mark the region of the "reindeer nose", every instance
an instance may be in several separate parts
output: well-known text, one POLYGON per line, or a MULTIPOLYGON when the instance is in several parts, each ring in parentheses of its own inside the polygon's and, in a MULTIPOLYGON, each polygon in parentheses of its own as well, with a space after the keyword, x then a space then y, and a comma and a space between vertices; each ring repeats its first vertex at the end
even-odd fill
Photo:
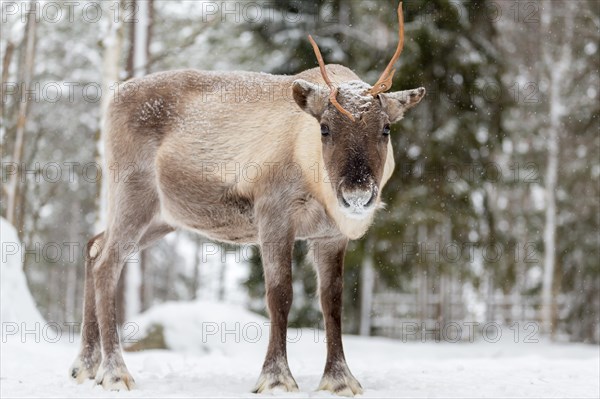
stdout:
POLYGON ((345 207, 348 208, 360 209, 369 206, 374 196, 374 190, 370 189, 366 190, 362 189, 348 189, 342 188, 341 192, 342 196, 342 202, 345 207))

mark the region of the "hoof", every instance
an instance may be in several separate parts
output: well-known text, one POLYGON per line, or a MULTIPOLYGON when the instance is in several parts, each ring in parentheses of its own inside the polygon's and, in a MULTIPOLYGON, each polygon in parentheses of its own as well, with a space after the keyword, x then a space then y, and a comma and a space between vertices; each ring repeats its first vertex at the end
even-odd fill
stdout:
POLYGON ((299 392, 298 386, 291 374, 286 375, 284 374, 273 374, 269 373, 267 374, 261 374, 261 375, 255 387, 252 392, 255 393, 262 393, 285 392, 299 392))
POLYGON ((350 372, 347 366, 343 365, 335 372, 326 373, 323 377, 319 386, 318 390, 327 391, 340 396, 352 397, 363 393, 363 390, 360 384, 350 372))
POLYGON ((78 384, 81 384, 87 380, 92 380, 95 378, 100 362, 100 355, 96 356, 92 356, 86 357, 78 356, 71 367, 69 373, 70 377, 74 379, 78 384))
POLYGON ((83 362, 77 359, 71 368, 69 373, 71 377, 79 384, 81 384, 87 380, 93 380, 96 374, 96 370, 91 369, 84 367, 83 362))
POLYGON ((127 390, 131 390, 135 388, 135 382, 133 378, 127 370, 127 369, 124 365, 109 367, 102 365, 98 371, 96 377, 96 384, 101 385, 106 390, 114 391, 127 390))

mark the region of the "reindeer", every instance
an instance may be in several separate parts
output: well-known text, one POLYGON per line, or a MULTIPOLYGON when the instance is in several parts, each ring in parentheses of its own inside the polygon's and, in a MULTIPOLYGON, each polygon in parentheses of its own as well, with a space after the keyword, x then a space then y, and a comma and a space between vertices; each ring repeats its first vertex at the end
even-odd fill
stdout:
POLYGON ((338 65, 325 65, 317 44, 309 37, 320 66, 290 77, 248 72, 210 72, 182 70, 154 74, 127 82, 110 104, 107 115, 105 143, 107 163, 128 169, 127 177, 122 172, 108 181, 108 213, 106 230, 91 239, 87 247, 83 325, 81 349, 69 373, 80 383, 91 378, 108 390, 132 389, 135 383, 122 358, 116 318, 115 291, 125 261, 133 252, 147 247, 174 229, 188 229, 222 242, 259 244, 263 262, 267 305, 271 321, 268 350, 254 393, 276 390, 295 391, 299 389, 289 369, 286 351, 287 320, 292 300, 291 256, 295 240, 308 240, 317 274, 327 342, 327 360, 319 389, 350 396, 362 393, 362 388, 347 366, 342 345, 341 326, 343 263, 348 241, 364 235, 381 205, 380 193, 395 168, 389 125, 400 120, 406 110, 416 105, 426 93, 424 88, 388 93, 394 73, 393 66, 399 57, 404 43, 402 7, 398 6, 399 42, 394 56, 375 85, 370 87, 348 68, 338 65), (258 88, 252 97, 239 100, 234 88, 258 88))

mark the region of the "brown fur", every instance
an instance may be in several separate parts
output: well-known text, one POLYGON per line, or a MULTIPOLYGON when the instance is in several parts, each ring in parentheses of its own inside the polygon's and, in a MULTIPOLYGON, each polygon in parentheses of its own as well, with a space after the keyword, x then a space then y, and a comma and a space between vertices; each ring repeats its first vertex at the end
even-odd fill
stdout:
MULTIPOLYGON (((110 106, 107 123, 106 152, 108 165, 120 172, 109 180, 108 228, 90 241, 86 271, 84 323, 87 331, 82 337, 82 350, 71 371, 72 376, 80 381, 95 376, 98 383, 109 389, 131 389, 134 383, 122 359, 117 331, 115 307, 115 290, 125 259, 136 250, 148 246, 177 227, 193 230, 213 239, 232 243, 258 243, 261 247, 271 325, 270 341, 262 373, 255 390, 261 392, 278 387, 296 391, 297 386, 288 367, 285 342, 287 319, 292 300, 291 255, 295 239, 310 239, 319 278, 321 301, 327 333, 328 355, 321 388, 340 393, 355 394, 362 390, 346 366, 341 340, 341 309, 343 260, 347 241, 362 236, 371 222, 383 186, 391 175, 394 165, 391 143, 382 132, 386 124, 398 121, 406 109, 419 102, 424 93, 424 89, 380 95, 366 106, 354 91, 340 88, 338 99, 344 107, 359 117, 354 123, 341 115, 327 100, 328 92, 317 68, 293 76, 278 76, 247 72, 223 73, 186 70, 160 73, 127 82, 110 106), (327 136, 320 136, 320 124, 326 124, 332 132, 327 136), (361 217, 348 216, 349 200, 353 208, 361 217)), ((332 65, 327 67, 334 83, 359 82, 358 76, 345 67, 332 65)))

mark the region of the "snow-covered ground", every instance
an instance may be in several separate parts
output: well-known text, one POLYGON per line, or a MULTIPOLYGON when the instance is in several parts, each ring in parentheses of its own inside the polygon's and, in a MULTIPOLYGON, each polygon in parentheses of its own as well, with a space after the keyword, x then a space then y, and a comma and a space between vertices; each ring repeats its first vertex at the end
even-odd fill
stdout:
MULTIPOLYGON (((107 392, 90 381, 78 386, 68 376, 69 368, 78 351, 78 337, 72 333, 72 326, 45 322, 37 310, 27 288, 20 260, 18 239, 13 228, 2 219, 1 224, 2 264, 2 301, 0 310, 2 329, 0 352, 0 397, 51 397, 84 398, 92 397, 145 398, 221 397, 234 398, 260 397, 249 393, 259 375, 268 340, 268 320, 237 305, 205 301, 167 303, 156 306, 125 325, 122 334, 126 346, 140 339, 157 324, 162 326, 165 344, 172 350, 152 350, 135 353, 125 353, 125 360, 137 383, 137 389, 130 392, 107 392)), ((345 337, 346 352, 351 370, 363 385, 365 398, 420 397, 600 397, 600 358, 598 346, 540 342, 526 343, 526 336, 522 335, 514 343, 514 331, 509 330, 498 343, 491 339, 467 343, 404 342, 379 338, 345 337)), ((261 395, 270 398, 333 397, 325 392, 315 392, 325 363, 325 345, 324 332, 317 329, 292 330, 288 332, 288 354, 290 366, 302 392, 261 395)))
MULTIPOLYGON (((250 392, 259 374, 268 338, 268 331, 264 319, 233 306, 200 302, 186 305, 167 304, 142 316, 123 333, 130 338, 139 326, 141 332, 154 321, 164 320, 166 344, 177 350, 154 350, 125 354, 125 360, 137 383, 137 389, 130 392, 106 392, 91 381, 78 386, 68 378, 68 369, 77 352, 77 342, 69 342, 69 333, 64 327, 61 342, 53 343, 54 334, 40 326, 39 332, 26 335, 21 331, 8 334, 2 330, 0 397, 54 397, 175 398, 190 397, 213 398, 225 397, 230 398, 261 397, 250 392), (190 316, 199 307, 206 310, 197 317, 190 316)), ((494 343, 484 341, 469 343, 402 342, 388 339, 345 336, 345 346, 350 367, 365 389, 363 397, 379 398, 406 397, 599 397, 599 350, 597 346, 576 344, 524 343, 515 344, 510 338, 494 343)), ((305 329, 289 331, 288 355, 291 369, 302 392, 261 395, 268 398, 333 397, 327 393, 314 391, 318 385, 325 360, 324 331, 305 329)))

